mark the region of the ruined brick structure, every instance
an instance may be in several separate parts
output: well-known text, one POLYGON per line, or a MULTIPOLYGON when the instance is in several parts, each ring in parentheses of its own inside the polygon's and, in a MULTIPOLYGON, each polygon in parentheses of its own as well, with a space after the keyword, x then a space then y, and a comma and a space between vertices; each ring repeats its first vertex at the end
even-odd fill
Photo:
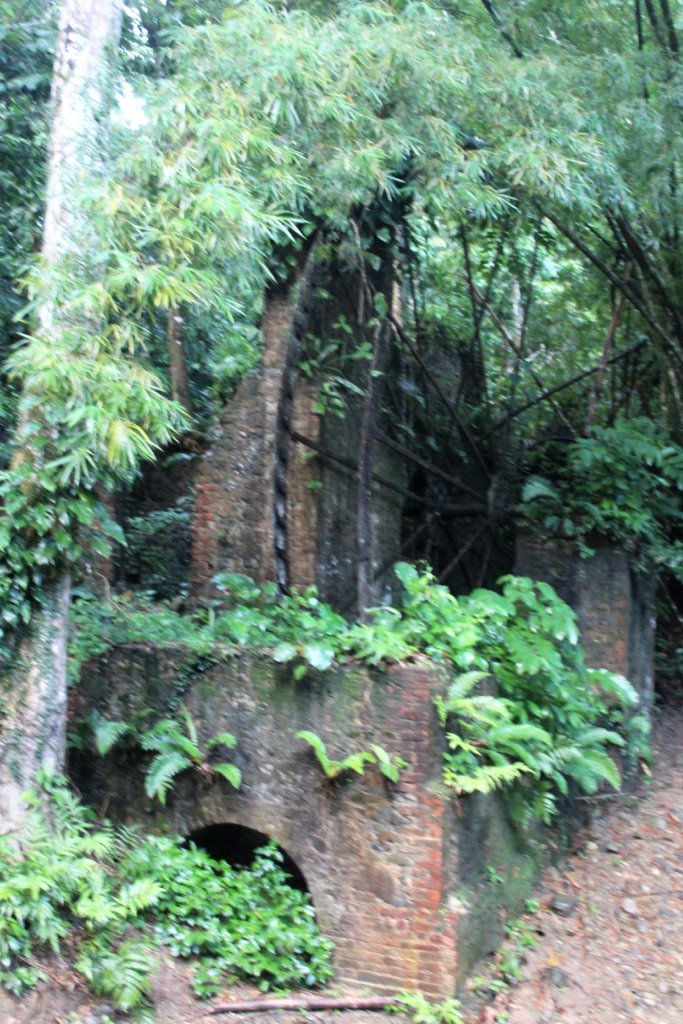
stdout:
MULTIPOLYGON (((353 607, 356 592, 358 473, 363 390, 371 379, 369 362, 349 362, 344 372, 355 377, 353 390, 345 394, 344 412, 320 411, 321 382, 296 373, 298 358, 308 335, 330 339, 341 316, 354 336, 346 341, 353 351, 364 337, 364 313, 358 308, 359 280, 351 275, 333 275, 334 301, 314 302, 317 269, 313 255, 295 281, 270 289, 265 298, 263 321, 264 352, 261 365, 247 376, 220 416, 196 480, 192 556, 192 593, 202 599, 212 594, 211 577, 222 571, 243 572, 260 582, 280 579, 278 555, 287 561, 287 584, 298 589, 316 583, 322 598, 343 611, 353 607)), ((369 557, 373 579, 372 604, 384 598, 391 587, 391 566, 399 557, 402 514, 407 473, 399 457, 391 449, 374 444, 369 557)))
POLYGON ((589 665, 608 669, 626 676, 638 690, 643 707, 648 708, 652 705, 654 688, 654 581, 633 570, 626 553, 606 546, 596 546, 593 557, 583 558, 575 545, 568 541, 552 540, 524 533, 518 537, 515 573, 549 582, 562 598, 576 611, 582 640, 589 665))
MULTIPOLYGON (((174 830, 186 836, 209 825, 237 824, 274 838, 293 860, 307 881, 321 930, 334 941, 336 981, 382 994, 415 987, 435 997, 449 996, 475 959, 495 946, 504 891, 498 884, 491 900, 486 896, 484 864, 492 864, 519 883, 532 862, 514 843, 511 830, 495 807, 459 818, 440 784, 443 741, 432 700, 445 686, 444 674, 425 661, 371 672, 354 666, 293 681, 287 667, 246 657, 218 663, 195 675, 183 697, 204 738, 226 729, 239 741, 231 756, 243 772, 243 788, 236 792, 222 779, 208 786, 190 772, 180 777, 163 808, 145 798, 141 766, 130 753, 86 765, 82 778, 74 763, 75 778, 85 797, 96 807, 106 802, 112 820, 174 830), (312 729, 324 739, 332 756, 342 756, 377 743, 409 762, 396 785, 388 782, 374 768, 334 785, 327 781, 309 747, 295 735, 301 729, 312 729)), ((187 684, 190 665, 181 652, 128 646, 88 664, 80 691, 108 717, 129 720, 147 706, 164 715, 187 684)))

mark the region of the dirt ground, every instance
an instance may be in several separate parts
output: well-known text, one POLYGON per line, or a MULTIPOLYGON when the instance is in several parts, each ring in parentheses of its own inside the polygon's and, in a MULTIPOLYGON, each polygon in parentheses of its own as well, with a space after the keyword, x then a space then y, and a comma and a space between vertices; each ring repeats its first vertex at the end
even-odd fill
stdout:
MULTIPOLYGON (((536 947, 522 950, 519 967, 523 979, 499 992, 492 1004, 467 1015, 468 1024, 683 1024, 683 706, 663 708, 655 717, 655 761, 652 776, 641 784, 637 795, 623 795, 608 804, 578 836, 574 851, 561 866, 547 871, 536 895, 541 904, 540 912, 526 917, 524 933, 537 941, 536 947)), ((498 955, 498 967, 514 959, 520 950, 520 941, 507 943, 507 952, 498 955)), ((487 982, 501 985, 500 969, 487 972, 487 982)))
MULTIPOLYGON (((547 870, 535 895, 541 909, 525 917, 514 938, 470 985, 463 1012, 467 1024, 683 1024, 683 705, 660 710, 655 721, 655 767, 637 793, 598 803, 591 824, 578 835, 575 848, 560 866, 547 870), (505 981, 511 966, 519 978, 505 981)), ((305 1024, 401 1024, 407 1017, 358 1011, 307 1014, 276 1011, 266 1013, 211 1016, 191 997, 186 966, 168 959, 156 978, 153 995, 156 1024, 305 1024)), ((53 963, 50 983, 23 1000, 15 1000, 0 991, 0 1024, 103 1024, 109 1018, 123 1022, 126 1016, 114 1014, 104 1000, 92 1001, 65 964, 53 963)), ((254 990, 243 989, 226 992, 220 1002, 256 994, 254 990)))

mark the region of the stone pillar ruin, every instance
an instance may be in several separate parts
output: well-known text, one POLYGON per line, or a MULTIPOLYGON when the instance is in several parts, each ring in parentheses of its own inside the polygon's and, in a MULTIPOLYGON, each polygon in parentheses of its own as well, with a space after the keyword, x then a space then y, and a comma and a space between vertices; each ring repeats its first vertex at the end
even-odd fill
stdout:
POLYGON ((654 694, 654 596, 655 580, 633 569, 625 552, 606 546, 596 546, 592 557, 582 557, 575 544, 569 541, 550 539, 523 533, 517 539, 515 573, 550 583, 560 596, 575 610, 588 664, 592 667, 608 669, 626 676, 638 690, 643 707, 651 708, 654 694))

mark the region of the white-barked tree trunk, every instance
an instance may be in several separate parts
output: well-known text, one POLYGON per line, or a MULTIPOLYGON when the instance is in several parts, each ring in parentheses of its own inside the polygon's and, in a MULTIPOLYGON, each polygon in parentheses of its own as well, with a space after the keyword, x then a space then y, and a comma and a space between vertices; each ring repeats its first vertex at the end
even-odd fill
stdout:
MULTIPOLYGON (((111 97, 111 59, 119 44, 123 7, 122 0, 64 0, 61 10, 52 89, 52 114, 42 253, 47 278, 57 277, 76 288, 86 285, 97 271, 97 238, 83 198, 86 191, 102 173, 106 163, 107 127, 111 97)), ((0 833, 12 832, 20 828, 26 809, 21 795, 33 785, 40 770, 62 772, 65 762, 67 695, 66 650, 71 585, 69 573, 65 568, 45 587, 42 607, 36 611, 27 634, 19 644, 11 669, 1 681, 2 711, 0 718, 0 833)), ((33 439, 40 434, 41 401, 49 402, 49 395, 23 394, 15 443, 15 461, 40 461, 42 449, 33 447, 33 439)), ((58 346, 67 332, 75 326, 68 304, 61 304, 49 286, 38 309, 37 328, 45 342, 58 346)))

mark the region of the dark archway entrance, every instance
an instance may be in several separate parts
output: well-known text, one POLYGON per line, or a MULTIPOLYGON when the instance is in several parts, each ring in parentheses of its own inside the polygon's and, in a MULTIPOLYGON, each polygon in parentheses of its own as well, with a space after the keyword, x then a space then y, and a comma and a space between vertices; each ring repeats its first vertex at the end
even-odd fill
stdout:
MULTIPOLYGON (((271 837, 259 831, 235 823, 224 823, 205 826, 190 833, 187 839, 208 853, 213 859, 225 861, 234 867, 249 867, 253 862, 257 850, 271 842, 271 837)), ((303 892, 309 892, 308 886, 301 870, 288 853, 278 846, 279 851, 283 857, 282 867, 289 876, 291 886, 303 892)))

